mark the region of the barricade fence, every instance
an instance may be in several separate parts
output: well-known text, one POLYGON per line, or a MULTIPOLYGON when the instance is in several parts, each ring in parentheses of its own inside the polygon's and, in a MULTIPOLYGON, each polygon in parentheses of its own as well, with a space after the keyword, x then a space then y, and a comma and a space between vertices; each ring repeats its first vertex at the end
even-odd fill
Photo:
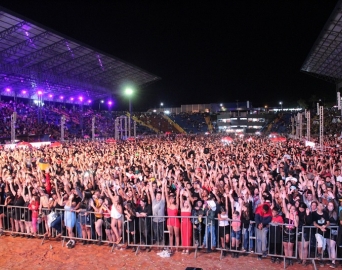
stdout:
POLYGON ((123 220, 123 215, 117 219, 110 218, 110 215, 100 214, 95 212, 69 209, 57 209, 51 210, 43 208, 40 210, 32 210, 27 207, 14 206, 10 205, 5 206, 1 204, 0 209, 0 224, 1 234, 5 233, 9 233, 13 236, 30 237, 37 237, 42 239, 42 244, 48 239, 58 239, 63 240, 61 245, 65 245, 65 240, 75 240, 80 241, 84 245, 92 243, 100 245, 107 244, 113 248, 124 248, 127 243, 127 234, 123 232, 127 222, 123 220))
POLYGON ((338 225, 330 225, 322 231, 321 229, 314 226, 303 226, 301 233, 302 239, 301 243, 299 243, 301 247, 299 255, 300 257, 304 256, 308 260, 317 261, 321 264, 324 264, 325 261, 330 261, 335 265, 337 260, 341 262, 342 258, 341 254, 337 254, 340 252, 339 247, 342 247, 341 236, 341 231, 338 225))
POLYGON ((286 260, 299 259, 303 261, 322 262, 329 260, 333 263, 342 259, 339 253, 342 246, 339 226, 328 226, 324 232, 314 226, 304 226, 299 229, 292 224, 275 224, 271 223, 263 227, 257 227, 254 221, 240 226, 241 220, 226 219, 222 220, 217 219, 213 220, 200 216, 191 216, 189 212, 182 213, 178 216, 147 216, 143 214, 130 215, 129 219, 124 220, 124 214, 114 218, 110 217, 110 212, 102 213, 88 211, 80 209, 76 211, 69 207, 51 210, 47 209, 38 209, 9 205, 0 205, 0 234, 8 233, 14 236, 29 237, 33 236, 42 238, 42 243, 53 238, 62 240, 62 246, 66 240, 73 240, 85 244, 93 243, 100 245, 110 245, 112 252, 115 247, 119 249, 132 248, 138 254, 139 250, 151 251, 151 248, 167 249, 171 251, 182 251, 187 254, 193 252, 196 258, 199 249, 203 249, 209 252, 213 250, 220 250, 220 260, 228 253, 235 257, 242 253, 253 253, 266 257, 270 257, 272 261, 277 261, 286 260))

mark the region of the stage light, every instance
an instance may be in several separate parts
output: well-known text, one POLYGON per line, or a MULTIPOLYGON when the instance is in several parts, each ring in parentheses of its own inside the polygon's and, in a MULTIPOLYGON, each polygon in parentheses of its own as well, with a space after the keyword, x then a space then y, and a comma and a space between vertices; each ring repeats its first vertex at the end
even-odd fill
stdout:
POLYGON ((40 89, 37 93, 39 94, 37 95, 42 95, 43 94, 41 90, 40 89))
POLYGON ((72 101, 75 99, 72 97, 69 99, 72 101))
POLYGON ((22 90, 22 93, 25 94, 28 92, 26 90, 22 90))
POLYGON ((9 88, 4 89, 8 92, 10 92, 12 90, 9 88))
POLYGON ((108 101, 108 105, 111 106, 112 105, 112 101, 108 101))
POLYGON ((131 88, 127 88, 125 89, 125 93, 127 96, 131 96, 133 93, 133 89, 131 88))
POLYGON ((78 100, 83 101, 83 97, 82 96, 78 98, 80 99, 78 100))
POLYGON ((101 100, 101 103, 104 103, 104 100, 101 100))
POLYGON ((91 103, 91 100, 88 100, 88 103, 91 103))
POLYGON ((65 98, 63 96, 59 96, 61 97, 59 98, 63 100, 65 98))
POLYGON ((49 97, 52 98, 54 96, 51 94, 49 94, 49 97))

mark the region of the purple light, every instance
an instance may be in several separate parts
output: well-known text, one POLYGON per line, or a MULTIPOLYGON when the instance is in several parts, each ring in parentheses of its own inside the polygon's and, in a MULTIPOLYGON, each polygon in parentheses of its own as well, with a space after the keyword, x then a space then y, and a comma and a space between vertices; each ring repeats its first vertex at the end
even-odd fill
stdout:
POLYGON ((108 101, 108 105, 111 106, 112 105, 112 101, 108 101))
POLYGON ((28 92, 26 90, 22 90, 22 93, 25 94, 28 92))
POLYGON ((78 98, 80 99, 78 100, 83 101, 83 97, 82 96, 78 98))
POLYGON ((51 94, 49 94, 49 97, 52 98, 54 96, 51 94))
POLYGON ((75 99, 72 97, 69 99, 72 101, 75 99))
POLYGON ((8 92, 10 92, 12 90, 9 88, 4 89, 8 92))
POLYGON ((40 89, 37 93, 39 94, 37 95, 42 95, 43 94, 41 90, 40 89))
POLYGON ((88 103, 91 103, 93 101, 89 100, 88 99, 88 103))
POLYGON ((60 99, 64 99, 64 97, 62 96, 60 96, 60 99))

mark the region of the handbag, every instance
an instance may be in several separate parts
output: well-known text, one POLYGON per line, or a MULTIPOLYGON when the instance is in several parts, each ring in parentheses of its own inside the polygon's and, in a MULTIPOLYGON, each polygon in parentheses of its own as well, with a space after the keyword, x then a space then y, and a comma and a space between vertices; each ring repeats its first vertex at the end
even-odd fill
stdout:
POLYGON ((47 215, 47 222, 49 227, 51 226, 52 222, 54 222, 57 218, 58 216, 56 212, 53 211, 51 212, 47 215))

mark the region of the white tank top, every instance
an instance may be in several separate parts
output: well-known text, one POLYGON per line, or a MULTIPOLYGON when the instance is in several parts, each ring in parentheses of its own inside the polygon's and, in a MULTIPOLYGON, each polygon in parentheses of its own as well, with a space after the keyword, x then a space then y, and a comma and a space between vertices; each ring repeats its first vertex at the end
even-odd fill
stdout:
POLYGON ((113 205, 111 209, 111 217, 116 219, 120 219, 122 216, 123 215, 119 213, 114 205, 113 205))
MULTIPOLYGON (((219 220, 219 226, 223 226, 221 227, 228 226, 229 225, 229 221, 227 220, 219 220)), ((228 215, 226 214, 221 214, 221 218, 228 218, 228 215)))

